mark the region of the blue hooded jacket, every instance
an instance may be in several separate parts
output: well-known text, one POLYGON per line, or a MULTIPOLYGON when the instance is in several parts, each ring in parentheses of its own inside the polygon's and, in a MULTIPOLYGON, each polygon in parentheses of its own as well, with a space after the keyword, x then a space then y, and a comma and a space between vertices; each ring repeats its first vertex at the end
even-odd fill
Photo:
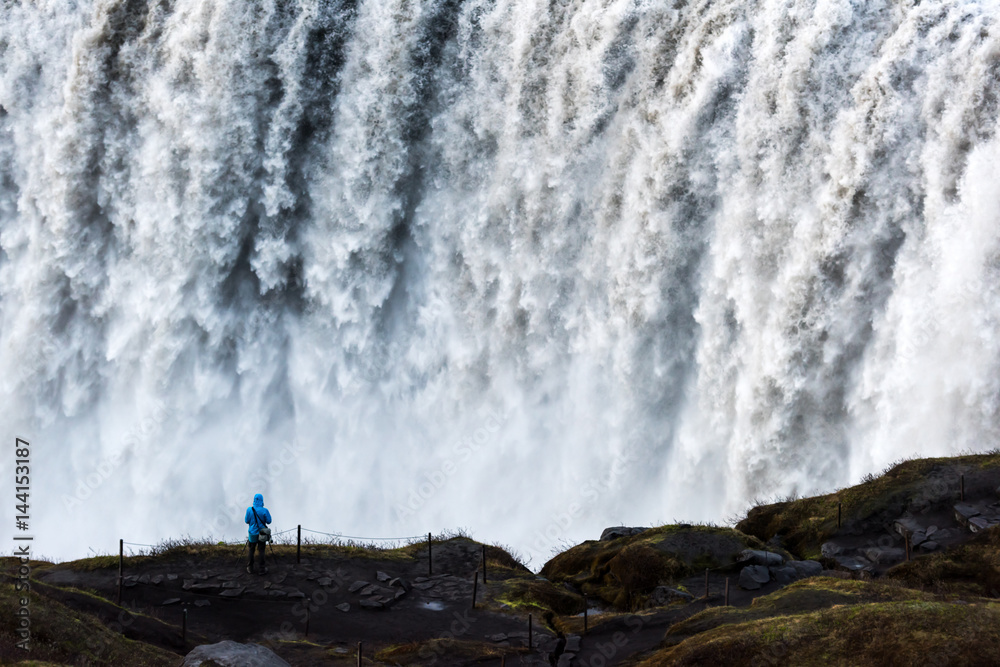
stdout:
POLYGON ((249 524, 249 536, 258 536, 261 525, 265 525, 271 523, 272 519, 268 510, 263 506, 263 495, 258 493, 254 497, 253 506, 247 508, 245 515, 245 523, 249 524), (258 516, 260 521, 258 523, 258 516))

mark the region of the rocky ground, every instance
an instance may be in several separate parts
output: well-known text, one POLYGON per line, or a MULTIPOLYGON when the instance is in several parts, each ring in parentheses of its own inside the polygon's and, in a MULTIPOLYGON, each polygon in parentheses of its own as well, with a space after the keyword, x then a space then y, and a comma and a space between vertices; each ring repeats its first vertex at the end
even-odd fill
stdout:
MULTIPOLYGON (((378 665, 476 665, 871 664, 915 664, 906 656, 934 656, 935 664, 1000 665, 1000 455, 906 462, 865 483, 830 495, 757 506, 734 528, 680 525, 645 528, 618 527, 556 556, 536 576, 503 550, 460 536, 435 540, 431 567, 426 542, 386 551, 343 545, 305 545, 299 558, 294 545, 274 547, 266 575, 247 574, 239 548, 185 543, 127 559, 119 605, 117 556, 55 564, 33 563, 32 607, 33 664, 184 665, 210 664, 271 665, 359 664, 378 665), (481 579, 485 552, 487 582, 481 579)), ((14 616, 0 617, 0 661, 7 665, 26 658, 15 646, 14 616)), ((13 559, 6 559, 3 607, 14 608, 13 559)))

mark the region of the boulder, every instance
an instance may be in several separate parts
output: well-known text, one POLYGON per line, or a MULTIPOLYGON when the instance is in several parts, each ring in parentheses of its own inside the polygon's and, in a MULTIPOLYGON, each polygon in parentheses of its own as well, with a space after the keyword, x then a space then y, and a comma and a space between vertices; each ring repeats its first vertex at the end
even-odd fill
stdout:
POLYGON ((393 577, 383 571, 377 571, 377 580, 380 582, 386 582, 390 581, 393 577))
POLYGON ((185 656, 181 667, 198 667, 202 665, 224 667, 290 667, 288 663, 267 648, 258 644, 243 644, 230 640, 226 640, 216 644, 200 645, 185 656))
POLYGON ((600 537, 600 541, 607 541, 617 539, 623 537, 627 537, 637 535, 647 530, 647 528, 639 527, 632 527, 618 526, 604 529, 600 537))
POLYGON ((348 591, 351 593, 355 593, 364 588, 370 585, 368 581, 359 581, 361 580, 355 582, 349 587, 348 591))
POLYGON ((787 565, 795 570, 800 578, 805 578, 822 575, 823 571, 823 565, 817 561, 807 560, 801 561, 788 561, 787 565))
POLYGON ((971 518, 979 515, 980 511, 975 507, 966 503, 959 503, 954 505, 954 514, 956 519, 961 525, 966 526, 971 518))
POLYGON ((969 519, 968 526, 971 532, 977 533, 985 530, 995 525, 998 525, 998 522, 989 518, 982 516, 977 516, 969 519))
POLYGON ((913 532, 910 536, 910 543, 911 547, 915 547, 926 541, 927 537, 924 530, 920 530, 913 532))
POLYGON ((759 565, 750 565, 743 568, 740 574, 738 582, 740 587, 746 590, 755 590, 759 588, 770 581, 770 574, 767 567, 759 565))
POLYGON ((926 540, 928 541, 923 542, 919 547, 921 551, 933 551, 937 549, 939 545, 936 541, 930 540, 926 540))
POLYGON ((350 611, 350 604, 346 602, 343 603, 339 604, 335 606, 335 608, 342 612, 346 612, 345 613, 350 611))
POLYGON ((872 569, 872 565, 869 561, 862 557, 838 556, 834 558, 839 567, 840 567, 853 572, 872 569))
POLYGON ((905 537, 921 529, 920 525, 911 517, 901 517, 893 523, 894 530, 901 536, 905 537))
POLYGON ((838 545, 832 542, 826 542, 821 545, 820 549, 822 557, 832 558, 842 553, 843 549, 838 545))
POLYGON ((769 568, 770 575, 772 580, 781 585, 786 585, 793 582, 799 578, 798 571, 794 568, 788 565, 769 568))
POLYGON ((745 549, 738 555, 738 561, 767 567, 774 566, 779 566, 784 564, 784 558, 779 554, 771 552, 751 549, 745 549))

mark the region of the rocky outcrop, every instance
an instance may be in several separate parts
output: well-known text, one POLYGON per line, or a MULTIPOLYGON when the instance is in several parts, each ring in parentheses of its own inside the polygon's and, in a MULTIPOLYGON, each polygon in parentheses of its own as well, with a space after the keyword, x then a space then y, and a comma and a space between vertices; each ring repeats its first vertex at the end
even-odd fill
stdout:
POLYGON ((640 534, 648 530, 648 528, 638 527, 632 527, 618 526, 604 529, 602 533, 599 541, 608 541, 624 537, 629 537, 640 534))
POLYGON ((198 646, 185 657, 180 667, 210 667, 290 667, 290 665, 266 647, 256 644, 243 644, 230 640, 226 640, 215 644, 198 646))

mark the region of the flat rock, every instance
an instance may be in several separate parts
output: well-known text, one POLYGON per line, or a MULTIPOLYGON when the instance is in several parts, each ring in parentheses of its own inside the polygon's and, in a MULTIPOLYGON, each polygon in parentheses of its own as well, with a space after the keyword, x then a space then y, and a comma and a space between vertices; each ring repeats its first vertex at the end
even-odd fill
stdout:
POLYGON ((359 593, 363 596, 367 596, 375 594, 381 587, 376 584, 370 584, 365 587, 361 589, 359 593))
POLYGON ((386 582, 390 581, 393 577, 383 571, 377 571, 376 577, 379 582, 386 582))
POLYGON ((267 591, 268 597, 287 597, 287 593, 285 591, 278 589, 272 589, 267 591))
POLYGON ((288 598, 304 598, 307 596, 303 592, 297 589, 293 589, 288 592, 288 598))
POLYGON ((245 586, 240 586, 236 588, 232 588, 222 591, 220 594, 221 597, 239 597, 245 590, 245 586))
POLYGON ((420 576, 422 577, 417 577, 413 580, 415 584, 416 583, 423 583, 428 581, 430 580, 426 577, 420 576))
POLYGON ((980 514, 979 509, 967 503, 959 503, 954 505, 954 516, 957 521, 964 526, 968 524, 969 519, 980 514))
POLYGON ((779 554, 771 552, 759 550, 745 549, 738 556, 738 561, 755 565, 766 566, 781 566, 784 562, 784 558, 779 554))
POLYGON ((218 583, 197 583, 185 588, 189 591, 206 594, 214 594, 219 593, 222 589, 222 585, 218 583))
POLYGON ((362 608, 375 609, 383 609, 384 605, 379 601, 375 599, 362 599, 359 604, 362 608))
POLYGON ((624 537, 634 536, 645 532, 649 528, 639 527, 634 527, 618 526, 604 529, 602 533, 599 541, 608 541, 624 537))
POLYGON ((201 581, 206 580, 210 577, 206 572, 197 572, 190 575, 192 579, 201 581))
POLYGON ((232 589, 242 587, 238 582, 228 581, 222 584, 223 589, 232 589))
POLYGON ((181 598, 169 598, 171 599, 164 600, 161 604, 162 606, 166 606, 174 604, 180 602, 181 598))
POLYGON ((740 573, 738 581, 739 586, 746 590, 755 590, 760 588, 762 584, 767 584, 770 580, 770 574, 767 567, 759 565, 750 565, 743 568, 740 573))
POLYGON ((288 663, 266 647, 256 644, 241 644, 230 639, 216 644, 200 645, 184 657, 181 667, 199 667, 203 665, 217 667, 290 667, 288 663))
POLYGON ((355 582, 347 589, 351 593, 355 593, 364 588, 370 585, 369 582, 360 580, 355 582))
POLYGON ((164 580, 164 576, 159 574, 151 577, 150 582, 154 585, 160 585, 164 580))
POLYGON ((998 525, 999 522, 983 516, 977 516, 969 519, 968 524, 970 531, 977 533, 987 529, 995 525, 998 525))
POLYGON ((901 536, 905 537, 922 528, 917 521, 912 517, 904 516, 894 521, 893 526, 895 531, 901 536))
POLYGON ((179 578, 177 574, 167 574, 166 577, 167 581, 175 581, 179 578))
POLYGON ((412 584, 405 580, 401 578, 393 578, 389 583, 389 587, 397 587, 401 588, 407 592, 412 589, 412 584))
POLYGON ((494 642, 500 642, 508 640, 508 635, 505 633, 495 633, 497 634, 488 635, 487 638, 494 642))
POLYGON ((833 559, 837 562, 838 566, 850 571, 858 571, 871 569, 871 563, 862 557, 838 556, 833 559))
POLYGON ((342 612, 346 612, 345 613, 350 611, 350 604, 346 602, 345 602, 335 606, 335 608, 342 612))
POLYGON ((322 577, 317 580, 317 585, 324 587, 329 587, 332 583, 332 579, 328 577, 322 577))
POLYGON ((579 653, 581 646, 581 637, 577 635, 571 635, 566 638, 566 645, 564 650, 569 653, 579 653))
POLYGON ((211 603, 209 600, 199 599, 194 602, 194 606, 199 607, 207 607, 211 605, 211 603))
POLYGON ((426 581, 428 582, 421 582, 413 584, 413 588, 420 590, 428 590, 434 587, 436 582, 426 581))
POLYGON ((144 574, 140 576, 139 576, 137 580, 138 583, 143 584, 149 584, 150 582, 150 575, 148 574, 144 574))
POLYGON ((242 576, 242 573, 230 573, 228 574, 218 575, 217 579, 224 582, 232 581, 242 576))
POLYGON ((920 544, 919 549, 923 551, 932 551, 936 550, 939 546, 937 542, 933 540, 928 540, 920 544))

